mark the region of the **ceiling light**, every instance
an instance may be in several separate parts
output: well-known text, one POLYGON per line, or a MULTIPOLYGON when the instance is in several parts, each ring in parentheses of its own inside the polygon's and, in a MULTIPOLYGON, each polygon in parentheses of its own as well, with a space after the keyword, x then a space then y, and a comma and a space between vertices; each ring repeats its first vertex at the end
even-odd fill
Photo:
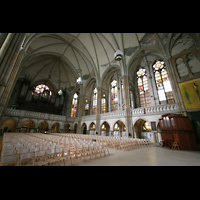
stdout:
POLYGON ((63 93, 61 89, 58 91, 59 96, 60 95, 64 94, 63 93))
POLYGON ((116 50, 115 54, 114 55, 115 60, 119 61, 122 60, 123 54, 124 53, 120 50, 116 50))
POLYGON ((81 83, 82 85, 82 81, 81 77, 79 77, 76 82, 80 85, 81 83))

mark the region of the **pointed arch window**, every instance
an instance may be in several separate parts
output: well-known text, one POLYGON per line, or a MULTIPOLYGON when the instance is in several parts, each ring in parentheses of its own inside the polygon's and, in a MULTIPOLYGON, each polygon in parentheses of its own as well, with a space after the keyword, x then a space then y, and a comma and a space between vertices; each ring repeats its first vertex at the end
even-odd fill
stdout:
POLYGON ((74 118, 76 117, 77 110, 78 96, 76 92, 73 97, 72 104, 71 113, 71 117, 75 117, 74 118))
POLYGON ((117 87, 117 81, 115 80, 114 79, 111 83, 111 111, 117 111, 118 109, 118 102, 117 87))
POLYGON ((121 81, 121 92, 122 106, 122 110, 124 110, 125 101, 124 98, 124 91, 123 82, 123 78, 121 81))
POLYGON ((173 103, 175 102, 174 99, 171 86, 168 75, 166 67, 165 62, 161 60, 157 60, 153 65, 154 74, 156 83, 157 91, 158 91, 159 103, 162 104, 173 103))
POLYGON ((101 100, 101 113, 106 113, 106 98, 104 96, 101 100))
POLYGON ((140 106, 142 107, 146 107, 151 106, 151 101, 149 89, 147 77, 146 70, 144 68, 140 67, 140 68, 137 72, 137 81, 139 93, 140 102, 140 106))
POLYGON ((96 87, 93 91, 94 95, 93 96, 93 105, 92 114, 95 115, 97 111, 97 90, 96 87))

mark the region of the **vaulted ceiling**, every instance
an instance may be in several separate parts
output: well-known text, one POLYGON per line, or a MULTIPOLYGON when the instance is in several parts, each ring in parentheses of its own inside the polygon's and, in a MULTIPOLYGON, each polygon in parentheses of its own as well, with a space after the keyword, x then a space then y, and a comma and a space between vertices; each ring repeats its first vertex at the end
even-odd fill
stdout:
POLYGON ((25 56, 22 61, 20 68, 21 69, 20 76, 21 77, 28 75, 33 83, 43 79, 47 79, 51 81, 59 91, 59 88, 72 88, 76 86, 76 80, 80 75, 83 79, 84 83, 92 78, 96 78, 97 83, 100 79, 100 78, 106 71, 110 67, 120 66, 124 71, 127 70, 125 66, 129 66, 136 60, 138 55, 134 57, 139 50, 143 49, 147 53, 161 52, 161 55, 165 50, 164 46, 168 41, 169 47, 175 44, 177 35, 166 33, 165 34, 161 33, 157 34, 151 33, 80 33, 27 33, 26 37, 23 44, 23 48, 25 52, 25 56), (118 48, 124 53, 124 58, 122 61, 112 62, 114 58, 114 54, 118 48), (169 37, 174 39, 173 44, 169 43, 169 37))

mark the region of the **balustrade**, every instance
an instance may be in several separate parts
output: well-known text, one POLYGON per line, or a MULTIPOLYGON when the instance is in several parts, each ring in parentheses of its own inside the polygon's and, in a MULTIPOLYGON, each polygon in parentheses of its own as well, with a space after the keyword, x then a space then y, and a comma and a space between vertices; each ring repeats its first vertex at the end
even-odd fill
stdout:
MULTIPOLYGON (((4 115, 11 116, 30 117, 40 119, 49 119, 53 120, 64 121, 70 119, 70 121, 76 121, 76 118, 66 118, 66 116, 57 115, 40 113, 36 112, 20 110, 13 109, 7 108, 4 115)), ((159 114, 177 112, 177 105, 175 104, 167 104, 163 105, 158 105, 149 107, 132 109, 131 114, 132 116, 139 115, 146 115, 159 114)), ((101 114, 101 119, 116 118, 121 118, 125 117, 125 111, 117 111, 113 112, 109 112, 101 114)), ((82 121, 88 121, 96 119, 96 115, 89 115, 85 116, 82 116, 82 121)))

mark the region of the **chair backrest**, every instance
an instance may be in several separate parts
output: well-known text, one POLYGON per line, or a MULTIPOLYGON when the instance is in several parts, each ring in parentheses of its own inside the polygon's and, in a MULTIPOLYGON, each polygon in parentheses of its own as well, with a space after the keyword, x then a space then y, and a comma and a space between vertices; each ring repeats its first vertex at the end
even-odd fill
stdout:
POLYGON ((43 151, 36 151, 35 153, 35 157, 38 157, 45 156, 45 151, 41 150, 43 151))
POLYGON ((20 157, 20 162, 19 162, 21 167, 21 164, 22 166, 25 161, 31 162, 32 165, 34 165, 35 159, 35 153, 23 153, 25 154, 21 154, 20 157))
POLYGON ((14 165, 18 166, 19 159, 18 155, 12 155, 10 156, 6 156, 1 158, 1 166, 3 166, 6 165, 4 166, 14 165))
POLYGON ((12 149, 4 149, 2 153, 2 156, 7 156, 16 154, 16 150, 12 149))
POLYGON ((56 151, 54 150, 56 149, 49 149, 45 151, 46 155, 54 155, 56 151))
POLYGON ((56 153, 62 153, 63 151, 62 147, 58 148, 56 148, 56 153))
POLYGON ((16 152, 16 154, 23 154, 28 152, 28 150, 26 149, 18 149, 16 152))

